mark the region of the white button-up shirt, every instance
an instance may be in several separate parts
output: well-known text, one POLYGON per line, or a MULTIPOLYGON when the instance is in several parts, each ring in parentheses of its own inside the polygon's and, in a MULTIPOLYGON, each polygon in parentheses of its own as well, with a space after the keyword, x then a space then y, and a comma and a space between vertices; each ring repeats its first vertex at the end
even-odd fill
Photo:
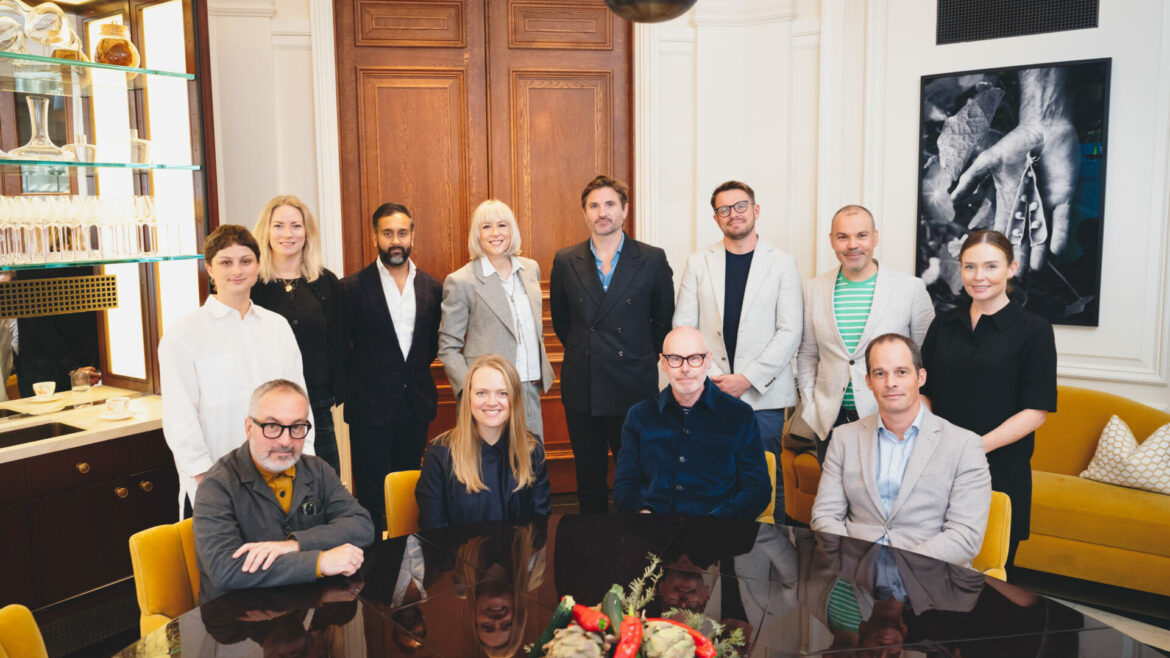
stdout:
POLYGON ((541 381, 542 377, 540 357, 540 344, 532 309, 527 293, 518 273, 524 267, 516 257, 511 258, 511 272, 506 282, 486 257, 479 258, 484 278, 495 276, 509 302, 510 311, 513 318, 513 330, 517 338, 517 349, 514 361, 521 381, 541 381))
MULTIPOLYGON (((283 316, 253 304, 244 315, 212 296, 197 310, 167 327, 158 347, 162 400, 162 422, 165 439, 173 454, 180 479, 180 515, 185 496, 195 497, 195 476, 205 473, 220 458, 240 446, 246 438, 244 423, 253 391, 264 382, 283 378, 305 386, 301 355, 290 325, 283 316)), ((314 433, 310 432, 304 443, 303 453, 313 454, 314 433)))
POLYGON ((408 274, 403 289, 399 291, 398 286, 384 264, 378 261, 377 265, 387 305, 404 360, 408 357, 412 345, 413 333, 416 316, 416 301, 414 289, 416 270, 413 261, 408 259, 408 274))

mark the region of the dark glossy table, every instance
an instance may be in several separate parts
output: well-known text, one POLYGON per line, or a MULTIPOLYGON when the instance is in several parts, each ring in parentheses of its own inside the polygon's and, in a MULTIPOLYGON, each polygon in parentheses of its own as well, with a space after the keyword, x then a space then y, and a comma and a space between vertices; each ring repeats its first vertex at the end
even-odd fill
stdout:
POLYGON ((767 657, 821 655, 994 656, 1162 656, 1158 651, 1055 601, 972 571, 911 553, 851 539, 780 526, 656 515, 556 515, 545 523, 519 527, 497 524, 432 532, 384 541, 369 550, 360 578, 326 580, 307 586, 233 592, 186 614, 117 655, 122 657, 151 656, 511 656, 540 636, 562 594, 588 605, 597 604, 613 582, 625 585, 644 571, 652 552, 669 565, 647 610, 652 615, 673 607, 686 607, 744 631, 751 642, 741 655, 767 657))

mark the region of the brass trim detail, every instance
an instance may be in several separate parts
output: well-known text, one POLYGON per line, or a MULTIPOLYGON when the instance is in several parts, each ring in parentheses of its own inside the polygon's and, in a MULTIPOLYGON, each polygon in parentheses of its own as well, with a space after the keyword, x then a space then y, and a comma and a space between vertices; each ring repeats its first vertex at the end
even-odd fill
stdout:
POLYGON ((110 309, 119 306, 116 284, 116 276, 112 274, 42 279, 34 279, 0 282, 0 317, 15 318, 27 318, 110 309))

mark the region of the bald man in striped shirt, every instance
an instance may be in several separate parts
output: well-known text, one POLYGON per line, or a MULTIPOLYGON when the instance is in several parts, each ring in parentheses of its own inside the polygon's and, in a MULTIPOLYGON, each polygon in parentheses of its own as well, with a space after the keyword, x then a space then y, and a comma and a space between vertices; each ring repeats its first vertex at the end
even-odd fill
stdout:
POLYGON ((823 462, 833 428, 877 412, 876 402, 865 384, 864 353, 871 339, 886 333, 898 333, 908 337, 920 346, 934 315, 932 303, 922 280, 880 265, 872 256, 879 240, 873 215, 861 205, 846 205, 833 216, 829 238, 840 266, 806 282, 804 293, 803 335, 797 358, 797 381, 803 405, 802 417, 815 433, 818 461, 823 462))

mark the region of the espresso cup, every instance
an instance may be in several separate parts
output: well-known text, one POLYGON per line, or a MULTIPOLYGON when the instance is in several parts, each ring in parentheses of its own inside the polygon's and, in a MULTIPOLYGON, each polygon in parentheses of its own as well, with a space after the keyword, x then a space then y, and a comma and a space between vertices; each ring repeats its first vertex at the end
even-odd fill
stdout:
POLYGON ((56 381, 42 381, 33 384, 33 390, 36 398, 43 399, 51 398, 55 392, 56 386, 56 381))
POLYGON ((113 397, 106 399, 105 403, 107 412, 117 415, 123 415, 127 412, 129 404, 129 397, 113 397))

